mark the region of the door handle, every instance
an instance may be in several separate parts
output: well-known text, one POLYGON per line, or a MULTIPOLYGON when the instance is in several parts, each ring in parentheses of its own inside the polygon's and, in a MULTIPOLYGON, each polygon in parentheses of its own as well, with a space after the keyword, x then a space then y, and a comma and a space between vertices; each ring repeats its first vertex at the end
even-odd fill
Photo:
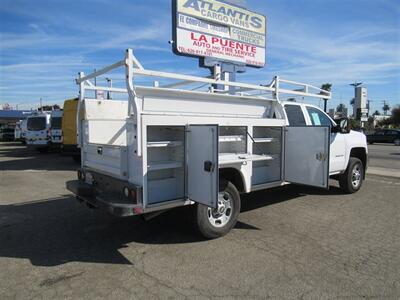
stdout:
POLYGON ((209 172, 210 172, 210 173, 214 171, 214 164, 210 161, 205 161, 204 164, 204 171, 209 172))
POLYGON ((317 153, 316 155, 316 159, 322 162, 322 161, 326 161, 327 160, 327 156, 326 154, 321 152, 322 153, 317 153))

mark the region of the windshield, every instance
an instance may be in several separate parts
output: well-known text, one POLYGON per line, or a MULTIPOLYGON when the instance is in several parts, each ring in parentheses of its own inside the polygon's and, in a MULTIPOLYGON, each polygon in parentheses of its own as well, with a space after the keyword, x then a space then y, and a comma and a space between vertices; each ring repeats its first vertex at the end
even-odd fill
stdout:
POLYGON ((34 118, 29 118, 27 123, 27 127, 29 131, 36 131, 45 130, 46 128, 46 118, 44 117, 32 117, 34 118))
POLYGON ((62 118, 60 117, 52 117, 51 120, 51 128, 54 129, 61 129, 62 122, 62 118))

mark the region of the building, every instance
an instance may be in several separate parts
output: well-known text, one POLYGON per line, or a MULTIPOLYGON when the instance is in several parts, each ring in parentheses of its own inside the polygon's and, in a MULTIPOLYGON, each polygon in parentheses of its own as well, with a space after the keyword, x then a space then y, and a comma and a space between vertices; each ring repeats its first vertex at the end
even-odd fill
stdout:
POLYGON ((3 125, 15 125, 16 122, 20 120, 25 119, 33 112, 31 111, 11 110, 0 110, 0 126, 3 125))
POLYGON ((354 114, 355 118, 363 123, 368 121, 368 109, 367 104, 368 106, 368 91, 366 87, 358 86, 360 87, 356 87, 355 93, 354 110, 354 114))

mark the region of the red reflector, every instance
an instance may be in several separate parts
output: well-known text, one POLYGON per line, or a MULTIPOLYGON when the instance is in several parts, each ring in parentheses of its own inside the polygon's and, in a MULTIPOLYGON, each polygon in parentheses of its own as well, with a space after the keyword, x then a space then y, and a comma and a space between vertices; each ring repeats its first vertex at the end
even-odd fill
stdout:
POLYGON ((135 207, 134 210, 135 214, 141 214, 142 213, 142 209, 139 207, 135 207))

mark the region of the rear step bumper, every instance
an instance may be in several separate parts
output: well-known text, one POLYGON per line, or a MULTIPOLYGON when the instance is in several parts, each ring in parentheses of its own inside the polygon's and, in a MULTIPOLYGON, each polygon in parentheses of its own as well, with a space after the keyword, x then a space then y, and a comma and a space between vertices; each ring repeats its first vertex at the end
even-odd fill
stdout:
POLYGON ((90 206, 102 209, 117 217, 126 217, 130 216, 139 215, 142 213, 142 209, 141 205, 137 204, 130 203, 123 201, 117 197, 113 197, 112 194, 108 194, 104 193, 102 194, 96 193, 96 189, 91 185, 86 183, 79 180, 74 180, 66 182, 66 188, 70 191, 75 194, 78 200, 86 202, 90 206))

